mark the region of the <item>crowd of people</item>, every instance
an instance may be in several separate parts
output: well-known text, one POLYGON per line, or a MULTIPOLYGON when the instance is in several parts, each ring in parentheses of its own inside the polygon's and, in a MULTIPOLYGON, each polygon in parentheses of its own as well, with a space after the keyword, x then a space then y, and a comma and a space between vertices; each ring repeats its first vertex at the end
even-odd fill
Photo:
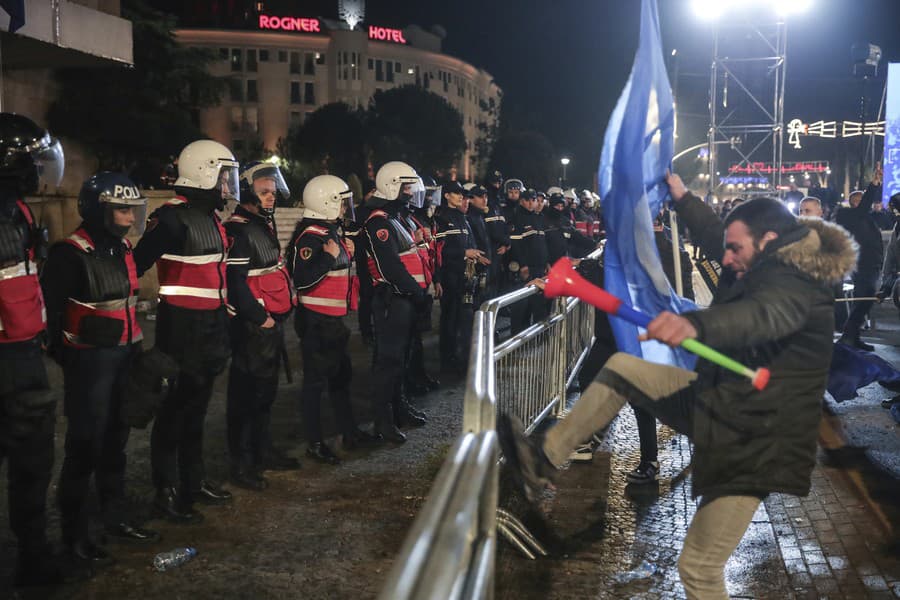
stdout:
MULTIPOLYGON (((23 198, 62 181, 63 149, 49 133, 24 116, 2 112, 0 120, 0 324, 0 459, 8 462, 10 523, 18 542, 16 584, 43 585, 83 578, 115 560, 108 547, 95 540, 90 514, 100 514, 106 541, 140 543, 157 541, 160 535, 137 521, 125 496, 126 448, 131 428, 149 426, 155 513, 175 523, 197 523, 204 518, 195 505, 232 503, 232 494, 207 476, 203 458, 205 420, 216 378, 227 369, 226 428, 230 485, 260 493, 268 487, 265 471, 297 469, 300 463, 271 442, 270 420, 285 352, 285 328, 291 317, 301 345, 303 377, 298 405, 310 460, 337 465, 341 458, 327 443, 320 413, 325 392, 345 450, 406 442, 405 428, 426 424, 427 416, 409 399, 441 385, 425 370, 422 335, 431 329, 432 304, 440 302, 439 344, 442 369, 450 377, 465 373, 474 311, 483 301, 541 278, 560 256, 584 257, 597 247, 603 227, 596 195, 557 188, 539 192, 494 171, 483 183, 435 182, 399 160, 383 165, 356 202, 345 180, 329 174, 311 178, 302 191, 302 216, 284 249, 279 246, 274 216, 276 205, 287 203, 291 194, 277 165, 265 161, 240 165, 228 147, 207 139, 188 144, 179 155, 173 198, 147 216, 147 199, 126 175, 100 171, 83 183, 78 199, 79 226, 51 247, 23 198), (55 554, 47 534, 47 495, 53 466, 56 411, 44 357, 61 365, 64 381, 65 443, 57 495, 64 552, 55 554), (372 430, 361 428, 351 401, 348 313, 359 310, 359 330, 373 351, 372 430), (159 281, 154 348, 145 348, 137 310, 141 276, 155 266, 159 281), (230 200, 237 206, 224 222, 220 216, 230 200), (99 507, 90 506, 92 478, 99 507), (140 235, 133 248, 128 233, 140 235)), ((547 314, 547 302, 536 295, 511 315, 515 332, 547 314)))

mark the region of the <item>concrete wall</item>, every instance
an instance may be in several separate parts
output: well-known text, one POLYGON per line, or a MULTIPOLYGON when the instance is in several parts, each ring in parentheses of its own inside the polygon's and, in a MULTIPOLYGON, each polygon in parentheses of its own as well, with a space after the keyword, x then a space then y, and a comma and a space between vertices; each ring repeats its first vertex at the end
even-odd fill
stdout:
MULTIPOLYGON (((77 209, 77 195, 28 198, 27 202, 37 221, 47 227, 51 244, 63 239, 76 229, 81 222, 77 209)), ((293 230, 302 213, 302 208, 279 208, 276 212, 276 224, 279 234, 279 239, 282 249, 288 241, 293 230)), ((140 279, 141 290, 140 299, 155 300, 159 286, 155 266, 140 279)), ((145 191, 148 201, 148 215, 175 196, 172 191, 145 191)), ((132 244, 137 244, 141 236, 133 235, 128 237, 132 244)), ((222 217, 226 218, 233 210, 233 206, 228 206, 222 217)))

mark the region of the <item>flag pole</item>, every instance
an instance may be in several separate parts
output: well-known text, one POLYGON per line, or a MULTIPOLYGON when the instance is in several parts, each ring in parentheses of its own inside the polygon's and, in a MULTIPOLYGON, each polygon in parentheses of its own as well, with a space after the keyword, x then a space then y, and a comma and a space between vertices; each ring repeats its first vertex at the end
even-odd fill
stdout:
POLYGON ((677 218, 674 210, 669 209, 669 215, 672 244, 673 259, 674 265, 675 285, 676 293, 682 298, 684 294, 682 280, 682 274, 680 258, 680 252, 679 233, 677 223, 677 218))

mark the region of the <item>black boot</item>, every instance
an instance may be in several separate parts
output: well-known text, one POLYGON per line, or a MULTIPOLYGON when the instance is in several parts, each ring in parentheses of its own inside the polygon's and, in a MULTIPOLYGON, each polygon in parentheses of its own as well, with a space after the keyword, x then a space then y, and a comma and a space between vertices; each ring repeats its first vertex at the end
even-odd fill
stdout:
POLYGON ((405 398, 401 399, 393 403, 394 409, 394 415, 396 423, 401 427, 417 427, 424 426, 427 421, 423 413, 414 409, 405 398))
POLYGON ((112 541, 117 542, 140 544, 149 544, 154 543, 160 540, 160 536, 158 532, 140 527, 132 524, 126 521, 106 525, 105 531, 107 538, 112 541))
POLYGON ((323 464, 337 465, 341 462, 339 457, 323 442, 319 441, 315 442, 310 442, 305 454, 314 460, 323 464))
POLYGON ((232 494, 218 486, 207 480, 202 480, 199 488, 191 491, 191 496, 192 500, 208 505, 223 505, 232 502, 232 494))
POLYGON ((158 489, 153 503, 155 508, 168 520, 175 523, 201 523, 203 519, 203 515, 195 511, 189 503, 182 502, 180 495, 176 492, 175 488, 169 487, 158 489))
POLYGON ((377 435, 382 437, 385 441, 397 444, 402 444, 406 442, 406 437, 397 427, 394 420, 394 411, 392 405, 389 403, 379 411, 380 413, 376 421, 374 432, 377 435))
POLYGON ((234 485, 241 488, 253 491, 262 491, 268 488, 268 482, 257 469, 251 466, 243 465, 238 466, 232 466, 230 474, 230 482, 234 485))
POLYGON ((342 435, 342 444, 344 449, 350 451, 365 447, 369 447, 373 446, 379 442, 379 437, 358 428, 353 428, 342 435))
POLYGON ((874 346, 866 343, 861 340, 858 333, 855 335, 844 332, 837 342, 863 351, 872 352, 875 350, 874 346))

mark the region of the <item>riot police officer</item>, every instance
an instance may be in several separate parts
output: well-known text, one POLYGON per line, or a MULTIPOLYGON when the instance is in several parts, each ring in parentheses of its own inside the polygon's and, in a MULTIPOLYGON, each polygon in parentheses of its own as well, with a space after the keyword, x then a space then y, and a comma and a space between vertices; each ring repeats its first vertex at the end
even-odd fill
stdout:
POLYGON ((64 577, 52 555, 46 534, 46 501, 54 454, 55 404, 47 391, 49 386, 41 349, 41 338, 46 326, 44 306, 35 260, 40 257, 42 237, 24 197, 46 186, 58 186, 61 180, 64 166, 62 148, 46 131, 24 116, 0 112, 0 464, 7 460, 8 494, 10 526, 17 539, 18 550, 15 580, 17 585, 37 585, 61 582, 64 577))
MULTIPOLYGON (((495 193, 488 189, 489 194, 484 219, 492 249, 492 254, 495 258, 488 267, 488 287, 485 294, 486 299, 493 298, 500 294, 507 278, 506 265, 507 254, 510 247, 509 228, 504 213, 499 191, 499 183, 497 181, 495 193)), ((489 181, 496 181, 496 175, 493 179, 489 178, 489 181)), ((500 172, 495 172, 498 176, 500 172)))
POLYGON ((238 164, 230 150, 212 140, 200 140, 187 145, 178 157, 179 176, 175 184, 176 197, 152 213, 145 235, 134 249, 139 277, 156 263, 159 280, 159 302, 156 325, 156 347, 178 362, 180 370, 156 416, 151 436, 151 462, 153 483, 156 489, 155 506, 167 518, 175 522, 196 522, 203 518, 192 506, 195 501, 207 504, 222 504, 231 501, 231 494, 207 480, 202 455, 204 422, 216 375, 223 371, 230 355, 226 306, 226 264, 228 245, 226 233, 215 211, 223 209, 228 199, 239 200, 238 164))
MULTIPOLYGON (((509 272, 515 281, 515 285, 519 287, 533 280, 544 276, 548 268, 549 257, 545 235, 543 218, 537 212, 537 198, 533 190, 525 190, 511 220, 510 235, 512 246, 510 253, 509 272)), ((547 301, 539 295, 535 295, 514 304, 510 307, 512 332, 517 333, 532 323, 539 321, 548 315, 549 307, 547 301)))
POLYGON ((65 456, 60 476, 58 492, 63 543, 73 557, 98 565, 112 563, 112 556, 89 538, 89 508, 90 480, 93 473, 107 535, 122 541, 152 543, 159 539, 158 533, 132 525, 125 510, 126 445, 129 437, 129 427, 122 416, 126 378, 134 356, 140 351, 143 335, 135 311, 139 289, 136 267, 130 242, 124 237, 132 227, 140 234, 146 221, 146 200, 132 180, 119 173, 99 172, 84 183, 78 197, 78 210, 83 221, 69 237, 53 246, 42 273, 41 281, 47 305, 50 354, 62 363, 65 381, 65 413, 68 420, 65 443, 65 456))
POLYGON ((481 186, 474 184, 465 184, 465 188, 469 206, 466 217, 474 236, 476 248, 481 251, 488 264, 484 265, 479 263, 476 267, 478 280, 473 304, 476 310, 484 300, 489 298, 488 294, 492 286, 491 269, 496 261, 496 250, 491 239, 487 222, 489 211, 487 191, 481 186))
POLYGON ((240 203, 224 226, 231 244, 226 269, 229 310, 233 316, 230 322, 232 357, 227 390, 227 436, 231 464, 230 481, 243 489, 262 491, 268 484, 262 473, 266 468, 285 470, 299 467, 299 462, 272 448, 270 432, 271 407, 277 395, 279 370, 284 342, 283 323, 292 313, 294 299, 290 276, 281 254, 274 218, 276 202, 288 201, 290 192, 277 165, 267 162, 252 162, 240 172, 240 203))
POLYGON ((352 367, 347 348, 350 332, 343 320, 349 311, 357 309, 358 287, 350 269, 356 245, 343 234, 339 220, 353 209, 352 192, 344 181, 332 175, 321 175, 309 180, 303 191, 303 216, 292 236, 291 259, 295 285, 300 295, 295 317, 295 329, 300 338, 304 372, 300 406, 308 441, 307 456, 321 463, 340 464, 340 459, 324 441, 320 415, 321 398, 326 386, 345 449, 350 449, 373 443, 377 438, 358 428, 352 412, 350 389, 352 367))
POLYGON ((376 415, 375 432, 393 443, 405 443, 405 436, 398 428, 398 416, 414 424, 424 423, 423 416, 402 400, 401 389, 408 352, 408 346, 416 312, 427 301, 425 268, 412 236, 398 217, 399 210, 417 195, 425 195, 425 190, 421 179, 412 167, 400 161, 393 161, 382 166, 376 174, 376 191, 373 201, 373 209, 365 224, 369 267, 375 286, 373 305, 377 351, 375 366, 374 407, 376 415))
POLYGON ((509 179, 503 184, 505 197, 500 206, 502 214, 506 222, 508 228, 510 227, 519 204, 521 193, 525 190, 524 185, 520 179, 509 179))

